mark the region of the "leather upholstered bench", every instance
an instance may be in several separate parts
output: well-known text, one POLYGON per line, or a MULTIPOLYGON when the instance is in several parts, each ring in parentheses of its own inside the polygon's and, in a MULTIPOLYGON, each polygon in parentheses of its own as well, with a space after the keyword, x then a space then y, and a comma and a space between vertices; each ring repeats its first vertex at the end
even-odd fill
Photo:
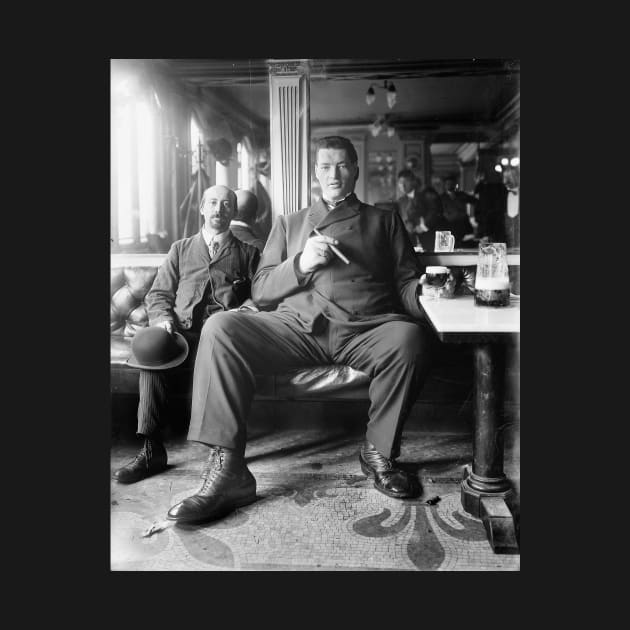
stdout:
MULTIPOLYGON (((111 339, 110 355, 111 363, 111 393, 133 394, 138 392, 138 370, 127 366, 126 362, 131 352, 131 341, 137 330, 148 325, 145 297, 155 278, 162 256, 144 257, 140 256, 138 263, 113 258, 111 272, 111 304, 110 317, 111 339)), ((359 400, 368 398, 369 377, 364 373, 343 365, 330 365, 289 371, 271 376, 257 376, 257 399, 313 400, 359 400)), ((175 369, 182 378, 175 377, 175 390, 178 394, 189 395, 192 381, 190 372, 193 366, 183 367, 175 369)))
MULTIPOLYGON (((111 362, 110 379, 112 395, 138 395, 139 370, 125 364, 131 353, 131 340, 138 329, 149 324, 144 299, 166 254, 114 254, 111 258, 111 310, 110 317, 111 331, 110 358, 111 362)), ((368 404, 369 377, 364 373, 343 365, 330 365, 288 371, 280 374, 256 376, 257 386, 255 399, 261 402, 306 401, 325 404, 329 401, 368 404)), ((438 343, 438 351, 430 374, 411 412, 412 416, 421 414, 423 423, 438 427, 456 416, 461 417, 464 406, 470 407, 472 388, 472 356, 462 356, 463 350, 438 343)), ((190 398, 192 392, 192 364, 187 362, 174 371, 174 395, 190 398)), ((464 282, 469 281, 464 272, 464 282)))

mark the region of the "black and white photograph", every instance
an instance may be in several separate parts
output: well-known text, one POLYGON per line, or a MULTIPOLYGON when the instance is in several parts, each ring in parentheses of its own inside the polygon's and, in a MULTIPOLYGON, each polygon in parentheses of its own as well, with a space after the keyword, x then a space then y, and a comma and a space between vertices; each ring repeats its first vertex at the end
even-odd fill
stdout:
POLYGON ((520 62, 519 58, 368 58, 110 59, 110 386, 111 406, 110 571, 334 572, 339 571, 520 571, 520 62))

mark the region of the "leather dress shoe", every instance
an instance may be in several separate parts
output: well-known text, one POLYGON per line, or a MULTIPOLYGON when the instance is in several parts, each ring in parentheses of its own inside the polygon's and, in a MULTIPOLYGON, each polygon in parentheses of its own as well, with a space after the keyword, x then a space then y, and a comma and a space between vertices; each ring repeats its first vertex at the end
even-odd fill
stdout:
POLYGON ((387 458, 378 451, 370 442, 366 440, 360 450, 359 458, 362 471, 368 476, 374 478, 374 487, 381 492, 391 497, 398 498, 412 498, 420 494, 419 484, 415 478, 396 466, 394 460, 387 458))
POLYGON ((185 499, 171 508, 167 515, 167 519, 182 522, 199 522, 213 520, 224 516, 237 507, 244 506, 256 500, 256 481, 246 465, 243 457, 236 454, 233 450, 222 447, 211 446, 209 457, 202 474, 203 483, 197 493, 185 499))
POLYGON ((133 461, 115 472, 114 477, 119 483, 127 484, 136 482, 163 471, 167 468, 167 454, 165 449, 161 442, 154 440, 146 439, 143 447, 133 461))

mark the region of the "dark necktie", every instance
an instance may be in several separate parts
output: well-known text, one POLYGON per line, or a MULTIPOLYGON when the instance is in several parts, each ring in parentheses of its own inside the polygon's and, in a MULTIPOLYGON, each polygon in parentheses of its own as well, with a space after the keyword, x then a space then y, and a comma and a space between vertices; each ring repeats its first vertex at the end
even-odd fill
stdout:
POLYGON ((211 258, 214 259, 219 249, 219 245, 218 241, 213 241, 211 247, 211 258))

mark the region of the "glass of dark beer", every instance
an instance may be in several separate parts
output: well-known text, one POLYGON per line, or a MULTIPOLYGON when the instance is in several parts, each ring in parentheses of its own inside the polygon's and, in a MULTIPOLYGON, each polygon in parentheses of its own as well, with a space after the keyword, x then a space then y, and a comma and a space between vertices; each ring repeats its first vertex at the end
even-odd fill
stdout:
POLYGON ((479 250, 474 291, 474 301, 476 306, 502 307, 510 305, 510 285, 507 260, 506 243, 487 243, 479 245, 479 250))
POLYGON ((445 286, 448 278, 449 269, 445 266, 427 266, 425 272, 426 289, 424 290, 424 294, 434 298, 435 299, 439 299, 440 295, 440 289, 445 286))

